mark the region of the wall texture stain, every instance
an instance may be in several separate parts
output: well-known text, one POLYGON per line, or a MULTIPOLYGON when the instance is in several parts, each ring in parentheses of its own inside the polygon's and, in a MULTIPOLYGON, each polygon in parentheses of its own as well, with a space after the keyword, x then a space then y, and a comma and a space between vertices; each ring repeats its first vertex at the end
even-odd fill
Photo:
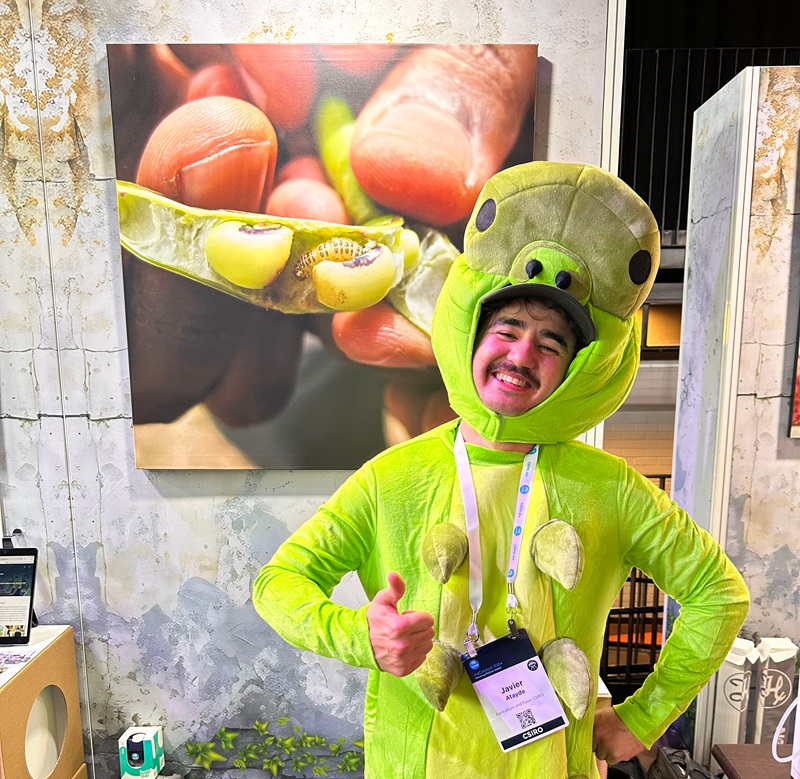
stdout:
MULTIPOLYGON (((0 240, 4 267, 0 279, 0 490, 5 528, 21 527, 41 552, 42 570, 36 606, 44 623, 73 624, 78 635, 86 754, 96 779, 118 777, 117 738, 129 724, 163 724, 170 772, 195 777, 211 775, 191 762, 185 742, 212 739, 220 726, 251 730, 255 722, 290 716, 296 725, 330 737, 359 737, 364 671, 291 649, 257 617, 250 601, 252 580, 280 542, 328 497, 347 474, 336 472, 207 471, 203 472, 137 471, 134 466, 125 322, 115 190, 107 43, 359 42, 536 43, 552 65, 541 93, 548 126, 534 141, 538 156, 599 163, 607 8, 605 0, 535 4, 426 0, 335 3, 312 0, 259 4, 213 0, 120 0, 41 0, 32 4, 0 0, 0 240), (579 11, 580 35, 572 20, 579 11)), ((359 605, 363 594, 352 576, 334 594, 345 603, 359 605)), ((214 775, 241 775, 228 766, 214 775)))
POLYGON ((719 511, 727 551, 750 587, 753 605, 745 627, 746 634, 787 636, 800 643, 800 538, 796 531, 800 517, 800 440, 787 437, 800 312, 800 226, 794 202, 797 188, 798 137, 800 133, 800 67, 753 68, 740 74, 696 112, 697 138, 693 168, 692 224, 687 253, 688 302, 683 320, 692 323, 686 332, 689 350, 685 388, 692 401, 678 430, 678 443, 688 441, 687 453, 694 456, 691 496, 704 509, 695 518, 719 511), (703 449, 696 449, 692 409, 706 407, 712 433, 703 449), (752 178, 739 191, 734 171, 745 170, 752 161, 752 178), (707 301, 715 289, 697 282, 715 277, 718 292, 709 317, 707 301), (745 108, 752 79, 756 97, 752 114, 745 108), (733 388, 725 386, 726 371, 733 372, 733 388), (726 392, 730 397, 730 409, 719 402, 726 392), (712 480, 703 475, 716 473, 716 492, 712 480), (741 253, 733 251, 741 240, 741 253), (750 199, 749 212, 742 207, 750 199))
POLYGON ((36 13, 30 19, 24 4, 7 5, 0 22, 5 37, 12 45, 4 48, 0 56, 4 97, 2 145, 4 187, 17 220, 29 242, 36 243, 36 226, 41 224, 46 214, 37 184, 44 178, 50 191, 49 225, 65 246, 71 240, 83 202, 87 180, 90 174, 88 152, 83 138, 91 124, 91 110, 99 95, 97 87, 89 77, 90 27, 87 4, 69 0, 47 0, 35 6, 36 13), (33 50, 36 59, 26 59, 33 50))

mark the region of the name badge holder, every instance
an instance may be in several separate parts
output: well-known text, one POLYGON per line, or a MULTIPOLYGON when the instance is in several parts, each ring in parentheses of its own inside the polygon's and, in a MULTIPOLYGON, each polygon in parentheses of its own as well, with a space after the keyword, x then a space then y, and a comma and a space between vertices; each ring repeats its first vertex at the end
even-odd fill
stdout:
POLYGON ((482 643, 477 623, 479 610, 482 603, 482 566, 477 501, 465 443, 459 428, 456 435, 454 451, 458 476, 463 498, 469 544, 469 595, 472 617, 464 642, 466 651, 460 657, 500 746, 505 753, 567 727, 568 720, 537 653, 526 631, 518 627, 514 618, 518 604, 514 589, 528 504, 538 456, 538 446, 534 446, 524 459, 520 479, 514 525, 512 531, 509 565, 506 577, 508 590, 507 603, 509 634, 486 644, 482 643))

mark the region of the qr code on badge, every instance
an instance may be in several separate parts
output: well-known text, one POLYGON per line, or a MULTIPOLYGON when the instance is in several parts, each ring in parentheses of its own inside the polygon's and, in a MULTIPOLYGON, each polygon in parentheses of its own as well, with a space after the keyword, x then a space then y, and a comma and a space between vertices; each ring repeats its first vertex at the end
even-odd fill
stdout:
POLYGON ((516 716, 519 722, 520 727, 524 728, 528 728, 533 726, 537 723, 531 709, 524 710, 526 711, 516 713, 516 716))

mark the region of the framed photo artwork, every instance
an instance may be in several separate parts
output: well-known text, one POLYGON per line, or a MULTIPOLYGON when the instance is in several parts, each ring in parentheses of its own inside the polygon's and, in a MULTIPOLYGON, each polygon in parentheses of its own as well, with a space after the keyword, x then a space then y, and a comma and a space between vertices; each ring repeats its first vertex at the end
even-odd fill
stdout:
POLYGON ((136 464, 140 468, 354 469, 389 445, 427 430, 452 416, 430 347, 428 331, 438 291, 460 245, 464 227, 484 182, 498 170, 532 159, 537 50, 536 45, 108 44, 108 54, 136 464))

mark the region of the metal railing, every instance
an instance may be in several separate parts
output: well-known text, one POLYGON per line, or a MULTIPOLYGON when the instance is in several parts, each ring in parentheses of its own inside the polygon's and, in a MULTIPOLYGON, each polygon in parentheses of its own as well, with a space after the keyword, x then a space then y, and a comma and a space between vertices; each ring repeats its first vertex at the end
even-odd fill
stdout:
MULTIPOLYGON (((663 641, 664 596, 649 577, 639 570, 633 568, 608 617, 600 670, 600 674, 614 694, 614 687, 622 687, 625 691, 623 697, 638 686, 652 670, 658 658, 663 641)), ((671 481, 670 474, 647 476, 662 489, 668 491, 671 481)))
POLYGON ((642 680, 651 672, 658 658, 663 641, 662 630, 664 607, 663 595, 648 576, 634 568, 609 615, 601 664, 601 674, 608 684, 619 683, 629 685, 642 680))
POLYGON ((800 47, 791 48, 627 49, 624 65, 619 175, 649 204, 659 223, 663 246, 685 246, 693 112, 743 69, 750 66, 800 65, 800 47))

